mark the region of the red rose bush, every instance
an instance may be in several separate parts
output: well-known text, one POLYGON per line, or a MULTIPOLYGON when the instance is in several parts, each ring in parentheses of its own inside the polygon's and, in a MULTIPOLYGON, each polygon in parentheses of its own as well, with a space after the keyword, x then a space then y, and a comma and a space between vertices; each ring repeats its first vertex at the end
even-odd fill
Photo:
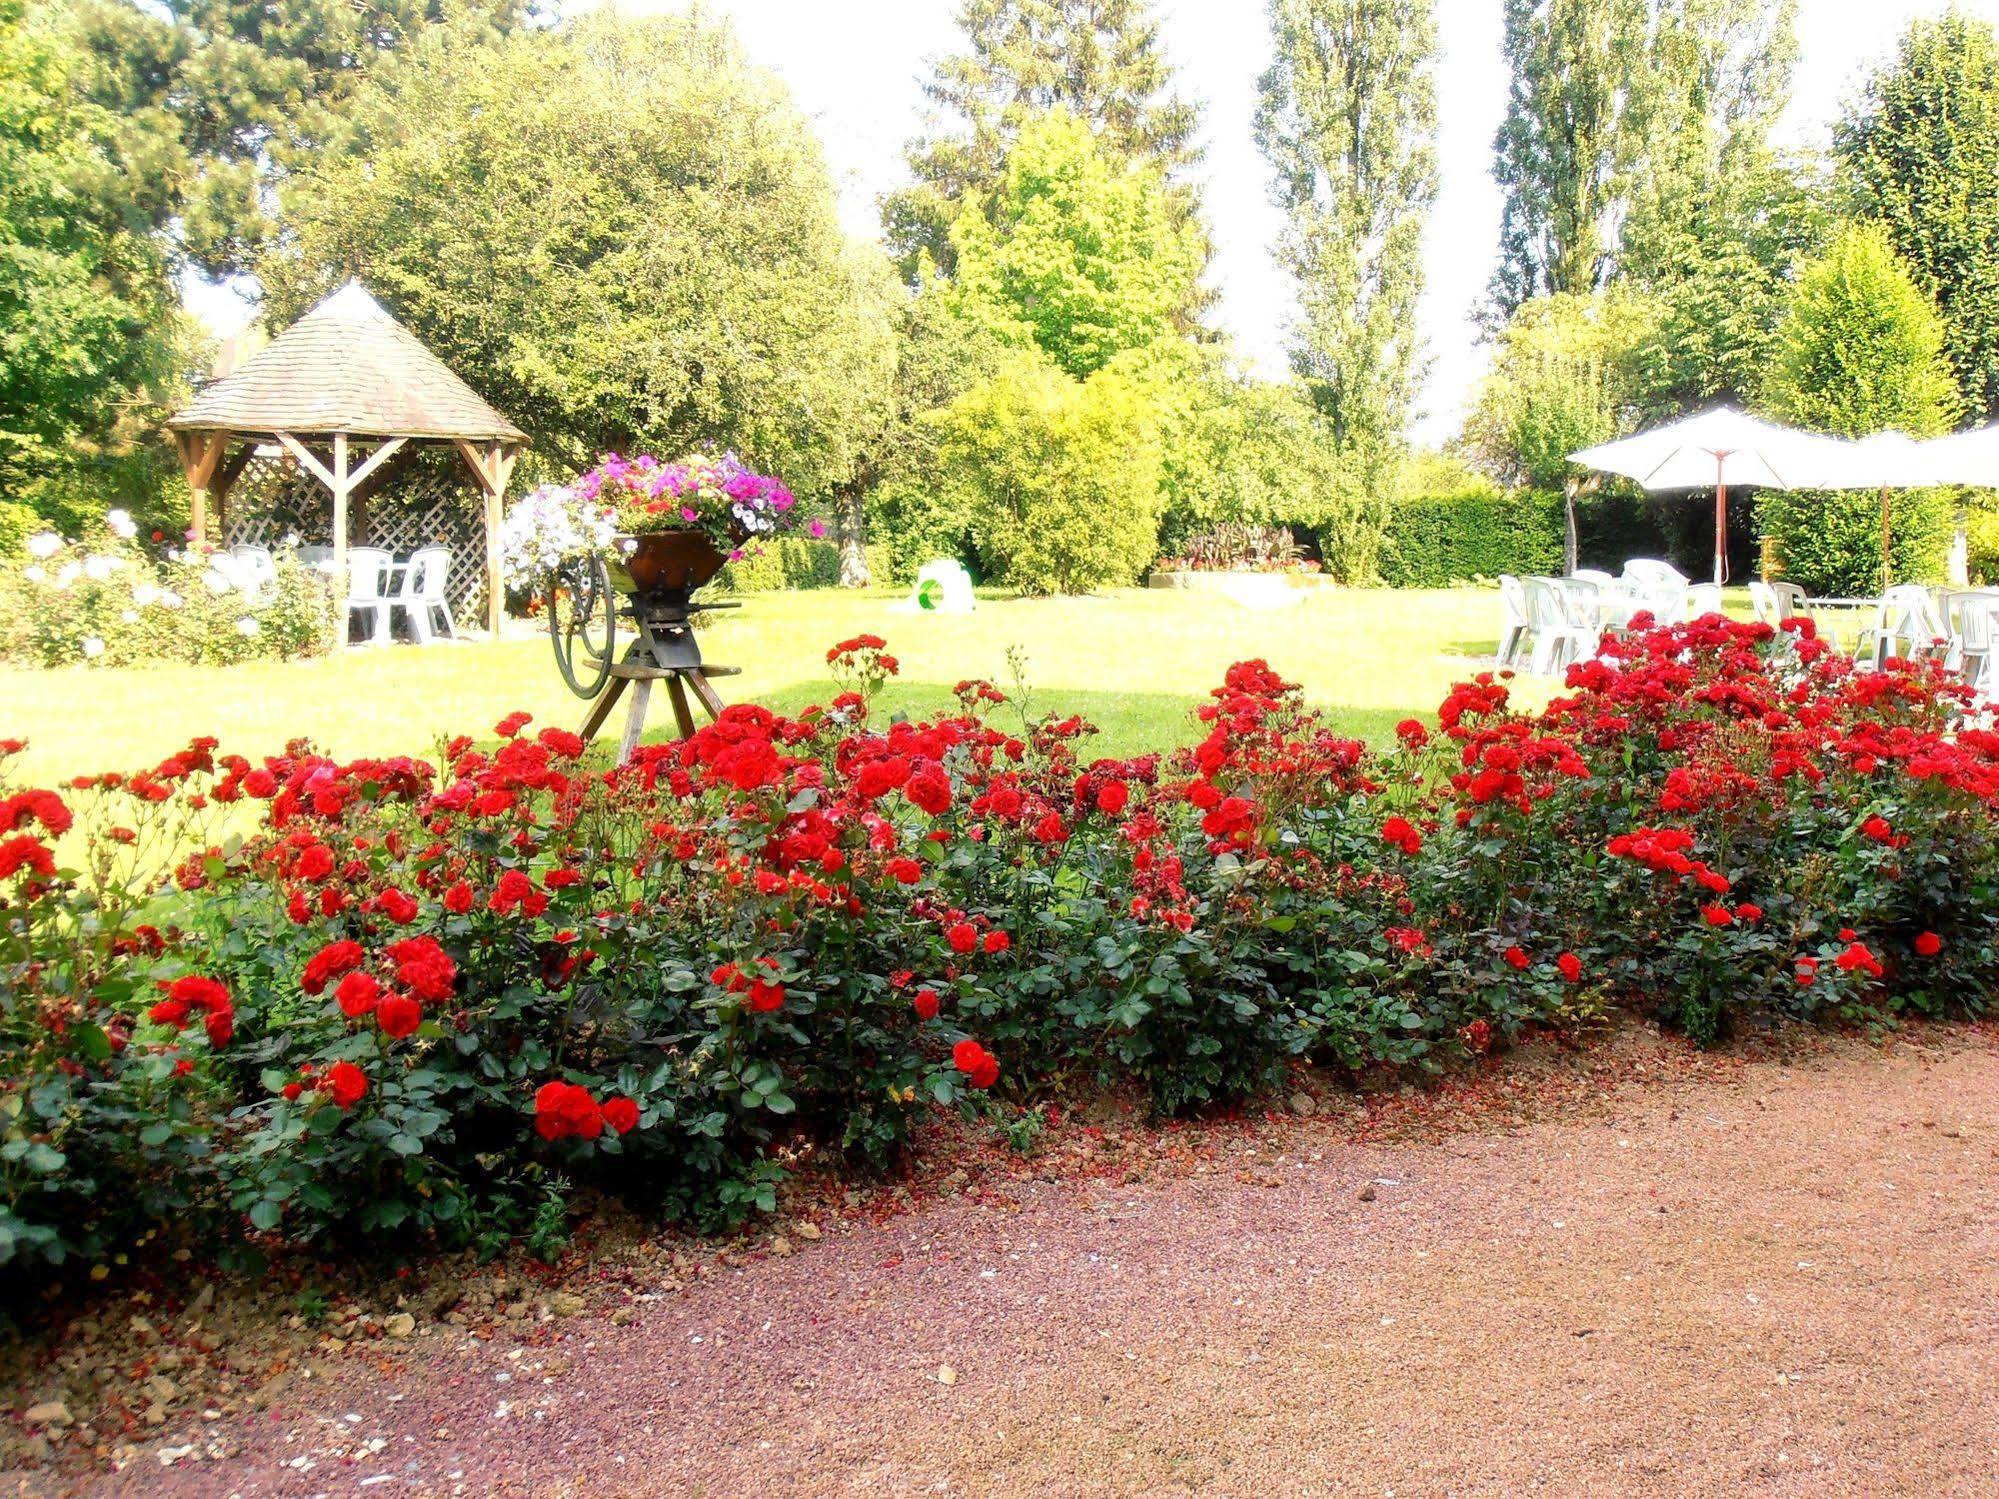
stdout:
POLYGON ((515 1218, 519 1196, 555 1173, 706 1224, 770 1206, 787 1160, 815 1148, 886 1162, 931 1107, 986 1111, 993 1097, 1135 1084, 1164 1112, 1258 1092, 1301 1057, 1362 1074, 1487 1062, 1527 1033, 1579 1027, 1614 1002, 1656 1013, 1701 1041, 1779 1016, 1871 1022, 1982 1011, 1999 957, 1999 741, 1934 667, 1863 668, 1812 637, 1713 618, 1611 638, 1544 710, 1519 712, 1502 677, 1475 677, 1381 753, 1336 734, 1263 662, 1238 663, 1201 706, 1193 745, 1126 760, 1090 756, 1087 722, 1025 715, 980 681, 934 718, 880 722, 869 703, 898 665, 875 636, 835 647, 839 695, 792 718, 738 704, 686 741, 647 746, 622 770, 586 760, 576 736, 510 715, 485 740, 455 739, 439 758, 336 762, 299 743, 255 766, 202 739, 158 767, 0 795, 0 1256, 102 1256, 163 1224, 248 1247, 352 1233, 471 1243, 515 1218))

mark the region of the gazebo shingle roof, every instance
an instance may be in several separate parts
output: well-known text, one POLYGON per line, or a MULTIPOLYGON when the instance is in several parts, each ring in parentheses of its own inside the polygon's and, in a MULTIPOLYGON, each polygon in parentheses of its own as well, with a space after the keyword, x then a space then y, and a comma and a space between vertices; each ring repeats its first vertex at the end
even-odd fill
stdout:
POLYGON ((526 436, 487 403, 376 302, 358 282, 350 281, 281 333, 237 370, 207 388, 167 424, 178 431, 334 433, 374 436, 523 442, 526 436))

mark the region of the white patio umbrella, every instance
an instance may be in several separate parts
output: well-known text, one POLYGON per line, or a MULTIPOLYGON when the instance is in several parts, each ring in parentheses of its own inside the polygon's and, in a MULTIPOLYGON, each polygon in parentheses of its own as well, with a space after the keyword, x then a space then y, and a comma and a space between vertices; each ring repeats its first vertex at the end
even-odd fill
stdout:
POLYGON ((1926 482, 1957 484, 1966 486, 1999 488, 1999 422, 1934 439, 1923 444, 1933 476, 1926 482))
POLYGON ((1571 462, 1633 479, 1648 490, 1660 491, 1702 488, 1712 483, 1715 493, 1715 583, 1726 583, 1726 500, 1729 487, 1753 486, 1786 489, 1812 486, 1793 482, 1792 471, 1808 463, 1829 468, 1828 446, 1839 447, 1838 441, 1759 420, 1731 407, 1721 407, 1623 439, 1569 454, 1571 462))
MULTIPOLYGON (((1892 429, 1849 442, 1830 439, 1800 458, 1792 467, 1797 488, 1851 490, 1880 490, 1880 543, 1883 590, 1892 585, 1891 516, 1890 491, 1966 481, 1952 477, 1952 462, 1942 448, 1947 439, 1924 441, 1892 429)), ((1958 459, 1960 468, 1968 460, 1958 459)))

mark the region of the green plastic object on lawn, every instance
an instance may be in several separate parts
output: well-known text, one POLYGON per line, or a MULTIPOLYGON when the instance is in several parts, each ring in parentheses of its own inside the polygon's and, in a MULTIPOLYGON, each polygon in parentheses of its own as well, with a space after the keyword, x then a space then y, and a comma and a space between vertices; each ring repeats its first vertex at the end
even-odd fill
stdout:
POLYGON ((899 608, 908 611, 947 614, 971 613, 976 605, 969 576, 962 565, 954 559, 938 559, 925 564, 918 572, 910 599, 899 608))

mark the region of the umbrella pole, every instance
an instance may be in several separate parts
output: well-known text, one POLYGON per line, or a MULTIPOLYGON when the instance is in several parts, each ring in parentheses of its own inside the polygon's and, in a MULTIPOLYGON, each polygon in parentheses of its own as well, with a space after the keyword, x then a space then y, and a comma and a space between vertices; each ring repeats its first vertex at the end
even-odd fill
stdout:
POLYGON ((1726 536, 1727 530, 1726 507, 1726 486, 1724 480, 1725 453, 1716 453, 1717 471, 1715 497, 1715 558, 1714 581, 1718 587, 1726 582, 1726 536))
POLYGON ((1880 540, 1882 575, 1882 586, 1884 593, 1892 584, 1891 538, 1889 486, 1883 485, 1880 491, 1880 540))

